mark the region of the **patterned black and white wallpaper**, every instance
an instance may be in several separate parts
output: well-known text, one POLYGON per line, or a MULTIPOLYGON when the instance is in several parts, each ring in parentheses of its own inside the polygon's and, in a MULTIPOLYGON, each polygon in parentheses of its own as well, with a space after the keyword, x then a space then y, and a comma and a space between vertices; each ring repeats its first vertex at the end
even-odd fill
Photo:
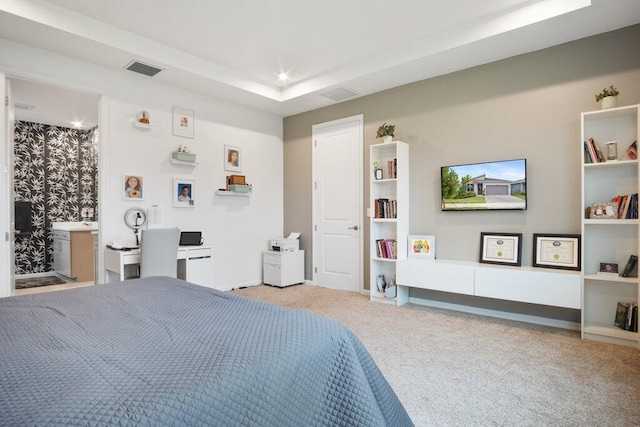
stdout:
POLYGON ((32 232, 16 238, 15 261, 15 275, 33 273, 48 272, 53 270, 52 256, 53 252, 51 229, 51 223, 59 221, 80 221, 82 208, 93 208, 97 214, 98 149, 97 128, 86 131, 21 121, 15 121, 15 165, 14 178, 15 198, 16 202, 30 202, 32 232))

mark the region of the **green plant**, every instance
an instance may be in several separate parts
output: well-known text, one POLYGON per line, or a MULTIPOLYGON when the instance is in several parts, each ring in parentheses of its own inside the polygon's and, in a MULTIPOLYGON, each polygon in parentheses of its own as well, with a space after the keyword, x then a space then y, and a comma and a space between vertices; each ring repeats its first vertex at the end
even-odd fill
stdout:
POLYGON ((386 136, 389 136, 393 137, 394 135, 395 129, 395 125, 387 125, 385 121, 378 129, 377 132, 377 138, 382 138, 386 136))
POLYGON ((595 95, 595 99, 597 103, 598 102, 604 98, 606 97, 619 95, 619 93, 618 89, 612 86, 608 87, 610 88, 605 88, 599 93, 595 95))

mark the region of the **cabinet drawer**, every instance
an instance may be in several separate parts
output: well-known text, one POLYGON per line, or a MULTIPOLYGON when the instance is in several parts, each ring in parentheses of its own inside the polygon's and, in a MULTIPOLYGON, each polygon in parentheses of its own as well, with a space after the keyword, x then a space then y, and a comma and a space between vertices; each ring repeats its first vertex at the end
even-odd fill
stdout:
POLYGON ((53 239, 70 240, 70 231, 62 230, 52 230, 52 235, 53 239))
POLYGON ((263 266, 263 282, 270 285, 281 286, 282 284, 282 271, 280 265, 267 264, 266 262, 263 266))
POLYGON ((264 253, 263 256, 263 260, 264 264, 281 265, 282 265, 282 254, 278 253, 264 253))
POLYGON ((211 250, 208 248, 198 248, 196 249, 189 249, 188 252, 188 257, 189 259, 200 258, 211 257, 211 250))

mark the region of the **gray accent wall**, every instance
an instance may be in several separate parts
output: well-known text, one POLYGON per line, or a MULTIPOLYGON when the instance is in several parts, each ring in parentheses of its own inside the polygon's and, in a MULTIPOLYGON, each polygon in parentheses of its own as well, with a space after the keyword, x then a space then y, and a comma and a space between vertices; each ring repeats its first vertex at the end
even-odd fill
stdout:
MULTIPOLYGON (((620 91, 618 106, 640 103, 640 24, 631 27, 392 89, 284 119, 284 232, 300 231, 304 237, 300 248, 306 250, 306 279, 312 279, 312 203, 311 134, 313 125, 357 114, 364 114, 364 205, 368 207, 369 189, 369 145, 381 142, 375 139, 376 129, 384 122, 396 124, 396 138, 410 144, 410 232, 414 234, 436 234, 437 257, 443 259, 478 261, 481 231, 523 233, 523 266, 532 265, 532 233, 580 233, 581 140, 580 113, 600 109, 593 96, 603 88, 614 84, 620 91), (440 212, 440 166, 508 159, 526 158, 528 171, 528 209, 524 211, 474 212, 440 212)), ((363 214, 365 288, 369 282, 368 218, 363 214)), ((619 141, 619 151, 633 142, 619 141)))

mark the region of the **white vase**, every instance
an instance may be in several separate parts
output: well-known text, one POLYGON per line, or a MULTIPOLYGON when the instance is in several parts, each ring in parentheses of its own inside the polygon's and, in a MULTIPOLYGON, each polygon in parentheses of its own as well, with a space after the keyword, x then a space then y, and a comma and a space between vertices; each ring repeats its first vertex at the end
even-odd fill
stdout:
POLYGON ((383 142, 386 143, 391 143, 393 140, 393 136, 388 135, 383 137, 383 142))
POLYGON ((613 108, 617 107, 617 96, 609 96, 602 99, 602 109, 606 109, 613 108))

